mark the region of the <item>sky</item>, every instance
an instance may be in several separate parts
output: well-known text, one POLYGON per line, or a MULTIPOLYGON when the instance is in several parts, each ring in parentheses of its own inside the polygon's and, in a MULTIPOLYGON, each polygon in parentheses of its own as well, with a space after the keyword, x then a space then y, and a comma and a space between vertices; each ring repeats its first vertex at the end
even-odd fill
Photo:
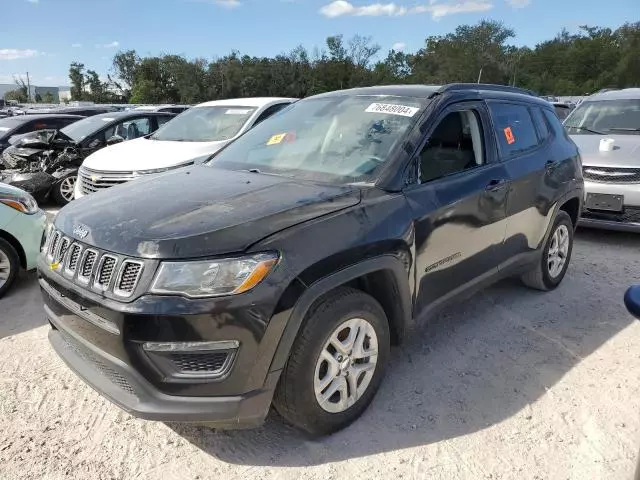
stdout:
POLYGON ((68 84, 68 68, 71 61, 80 61, 103 76, 110 70, 113 55, 120 50, 134 49, 141 55, 156 55, 162 53, 182 54, 188 57, 216 58, 235 50, 255 56, 271 56, 287 52, 300 44, 312 51, 315 46, 322 47, 327 36, 341 34, 348 38, 356 34, 372 37, 384 54, 391 48, 412 52, 422 47, 427 36, 450 33, 460 24, 473 24, 482 19, 500 20, 516 31, 513 44, 531 46, 553 37, 564 28, 574 33, 583 24, 615 28, 628 21, 640 21, 640 0, 609 0, 605 3, 594 0, 188 0, 0 0, 2 19, 0 23, 0 83, 13 83, 13 75, 30 75, 31 85, 61 86, 68 84))

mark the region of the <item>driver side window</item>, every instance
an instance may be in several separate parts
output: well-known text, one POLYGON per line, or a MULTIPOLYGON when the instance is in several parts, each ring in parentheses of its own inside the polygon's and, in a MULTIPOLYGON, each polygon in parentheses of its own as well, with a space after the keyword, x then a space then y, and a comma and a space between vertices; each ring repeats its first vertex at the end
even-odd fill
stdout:
POLYGON ((420 183, 424 183, 483 165, 485 161, 485 154, 482 125, 479 114, 476 110, 468 109, 448 113, 435 128, 420 153, 420 170, 419 175, 420 183))

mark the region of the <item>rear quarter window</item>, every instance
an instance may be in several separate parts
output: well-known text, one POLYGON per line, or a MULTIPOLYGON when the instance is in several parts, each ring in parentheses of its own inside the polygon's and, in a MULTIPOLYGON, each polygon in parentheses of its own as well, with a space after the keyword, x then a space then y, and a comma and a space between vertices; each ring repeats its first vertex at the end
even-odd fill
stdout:
POLYGON ((516 104, 496 102, 490 102, 489 107, 501 151, 503 157, 512 157, 538 146, 538 140, 532 117, 527 106, 516 104))
POLYGON ((542 109, 542 112, 553 132, 558 137, 562 136, 566 136, 566 131, 564 127, 555 113, 551 111, 546 109, 542 109))

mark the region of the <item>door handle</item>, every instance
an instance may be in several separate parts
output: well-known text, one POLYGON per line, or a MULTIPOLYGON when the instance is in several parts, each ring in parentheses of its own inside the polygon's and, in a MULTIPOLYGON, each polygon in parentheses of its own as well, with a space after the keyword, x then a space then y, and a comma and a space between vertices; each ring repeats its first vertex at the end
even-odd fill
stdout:
POLYGON ((487 185, 486 184, 485 190, 490 191, 495 191, 499 189, 505 184, 507 183, 506 179, 491 179, 487 185))

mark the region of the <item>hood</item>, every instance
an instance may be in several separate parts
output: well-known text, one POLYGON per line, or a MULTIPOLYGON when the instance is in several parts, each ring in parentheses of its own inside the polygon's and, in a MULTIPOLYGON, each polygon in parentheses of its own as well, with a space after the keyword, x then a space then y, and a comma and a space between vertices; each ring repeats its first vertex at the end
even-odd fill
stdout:
POLYGON ((20 148, 46 150, 56 147, 65 147, 76 143, 69 137, 60 131, 53 129, 47 129, 45 130, 40 130, 24 134, 11 137, 10 142, 9 142, 13 147, 20 148), (55 142, 51 141, 55 139, 55 142))
POLYGON ((591 135, 581 134, 570 136, 580 150, 583 165, 588 166, 616 167, 625 168, 640 168, 640 135, 591 135), (614 139, 614 150, 603 152, 599 151, 600 139, 614 139))
POLYGON ((228 143, 228 141, 208 142, 193 142, 161 141, 144 138, 139 138, 114 145, 100 150, 87 157, 83 164, 87 168, 99 171, 134 171, 164 168, 184 164, 206 155, 210 155, 216 152, 228 143))
POLYGON ((360 190, 350 186, 333 186, 299 182, 288 178, 245 172, 239 172, 205 166, 194 166, 143 178, 78 199, 61 210, 55 220, 56 226, 69 236, 78 225, 82 225, 90 232, 85 238, 79 240, 116 253, 138 257, 170 259, 203 257, 244 251, 253 244, 272 234, 305 221, 358 204, 360 200, 360 190))

